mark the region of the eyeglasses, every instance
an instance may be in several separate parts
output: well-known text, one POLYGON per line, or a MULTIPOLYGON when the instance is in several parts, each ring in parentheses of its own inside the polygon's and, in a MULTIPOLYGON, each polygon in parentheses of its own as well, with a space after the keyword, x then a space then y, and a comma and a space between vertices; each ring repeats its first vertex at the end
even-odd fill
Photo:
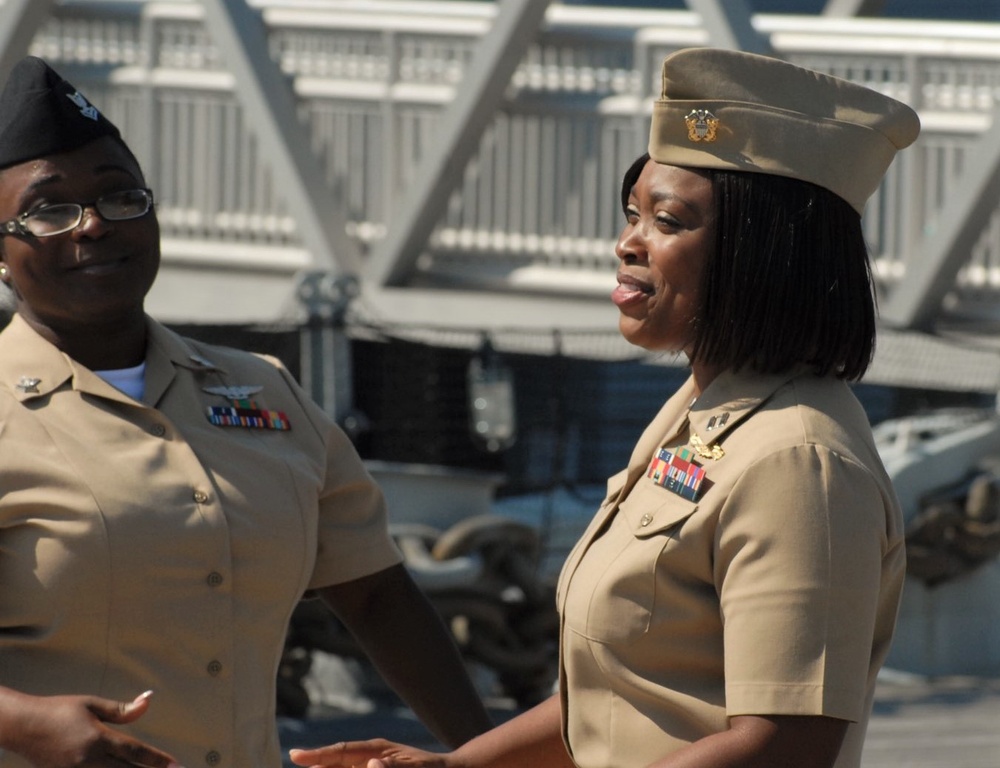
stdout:
POLYGON ((0 224, 0 235, 30 235, 40 238, 57 235, 73 230, 81 223, 85 209, 94 208, 103 219, 109 221, 121 221, 139 218, 147 214, 153 205, 153 195, 150 189, 128 189, 107 194, 90 203, 70 203, 50 205, 42 207, 0 224))

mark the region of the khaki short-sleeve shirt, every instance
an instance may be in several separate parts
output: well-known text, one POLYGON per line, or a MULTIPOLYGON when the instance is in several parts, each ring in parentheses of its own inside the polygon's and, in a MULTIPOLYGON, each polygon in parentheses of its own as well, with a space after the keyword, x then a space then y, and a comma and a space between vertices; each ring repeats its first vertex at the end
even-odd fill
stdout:
MULTIPOLYGON (((125 701, 150 688, 156 691, 148 714, 123 730, 173 754, 186 768, 275 768, 281 764, 275 722, 275 676, 290 613, 305 590, 361 577, 401 562, 387 531, 384 500, 345 435, 304 393, 275 360, 185 340, 150 320, 144 402, 136 402, 69 358, 16 317, 0 337, 0 684, 32 694, 91 694, 125 701), (291 429, 282 430, 211 424, 207 409, 233 405, 224 393, 244 393, 256 409, 283 412, 291 429)), ((16 755, 0 756, 3 768, 25 765, 16 755)))
POLYGON ((607 499, 566 562, 560 581, 564 737, 576 763, 583 768, 634 768, 648 764, 700 738, 726 729, 730 715, 823 715, 851 721, 836 767, 857 768, 878 670, 888 651, 905 573, 901 512, 873 442, 865 413, 844 382, 799 372, 785 376, 721 375, 687 411, 695 395, 691 380, 668 402, 641 438, 627 469, 609 481, 607 499), (691 451, 695 468, 675 464, 675 483, 658 480, 651 462, 661 447, 691 451), (683 489, 685 480, 698 486, 696 494, 683 489))

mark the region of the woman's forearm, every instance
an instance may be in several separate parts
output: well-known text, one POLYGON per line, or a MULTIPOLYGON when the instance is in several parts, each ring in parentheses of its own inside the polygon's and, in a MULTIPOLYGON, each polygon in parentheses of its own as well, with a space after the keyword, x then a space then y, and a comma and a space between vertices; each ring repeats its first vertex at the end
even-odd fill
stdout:
POLYGON ((560 701, 557 694, 538 705, 469 742, 452 753, 450 764, 464 768, 523 768, 527 766, 544 766, 548 768, 573 768, 574 764, 567 751, 561 735, 560 701))
POLYGON ((848 725, 847 721, 821 716, 746 716, 732 717, 729 730, 703 738, 652 764, 646 768, 783 768, 831 768, 836 761, 848 725))

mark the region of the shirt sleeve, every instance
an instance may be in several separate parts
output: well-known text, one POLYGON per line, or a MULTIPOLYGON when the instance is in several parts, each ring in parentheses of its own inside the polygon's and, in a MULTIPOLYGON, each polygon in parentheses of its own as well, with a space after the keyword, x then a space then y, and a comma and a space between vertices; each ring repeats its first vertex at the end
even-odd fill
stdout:
POLYGON ((887 552, 886 505, 877 482, 866 468, 821 446, 803 445, 778 451, 754 463, 737 482, 723 508, 718 529, 715 571, 724 631, 727 714, 769 714, 824 715, 854 721, 863 717, 878 609, 883 559, 887 552))
POLYGON ((323 483, 319 494, 316 545, 316 562, 308 589, 315 589, 367 576, 402 562, 402 556, 388 532, 388 514, 383 494, 370 474, 346 434, 296 383, 286 369, 279 367, 282 374, 319 437, 324 451, 323 483))

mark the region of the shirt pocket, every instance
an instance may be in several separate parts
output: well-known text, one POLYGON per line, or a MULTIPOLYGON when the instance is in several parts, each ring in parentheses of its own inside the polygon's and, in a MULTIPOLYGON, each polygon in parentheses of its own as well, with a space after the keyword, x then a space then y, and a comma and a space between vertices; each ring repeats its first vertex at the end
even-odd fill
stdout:
POLYGON ((591 542, 566 586, 565 623, 571 631, 595 641, 610 644, 626 644, 640 638, 648 631, 657 597, 657 571, 664 551, 669 545, 677 528, 696 511, 697 505, 643 478, 619 505, 617 512, 605 531, 591 542))

